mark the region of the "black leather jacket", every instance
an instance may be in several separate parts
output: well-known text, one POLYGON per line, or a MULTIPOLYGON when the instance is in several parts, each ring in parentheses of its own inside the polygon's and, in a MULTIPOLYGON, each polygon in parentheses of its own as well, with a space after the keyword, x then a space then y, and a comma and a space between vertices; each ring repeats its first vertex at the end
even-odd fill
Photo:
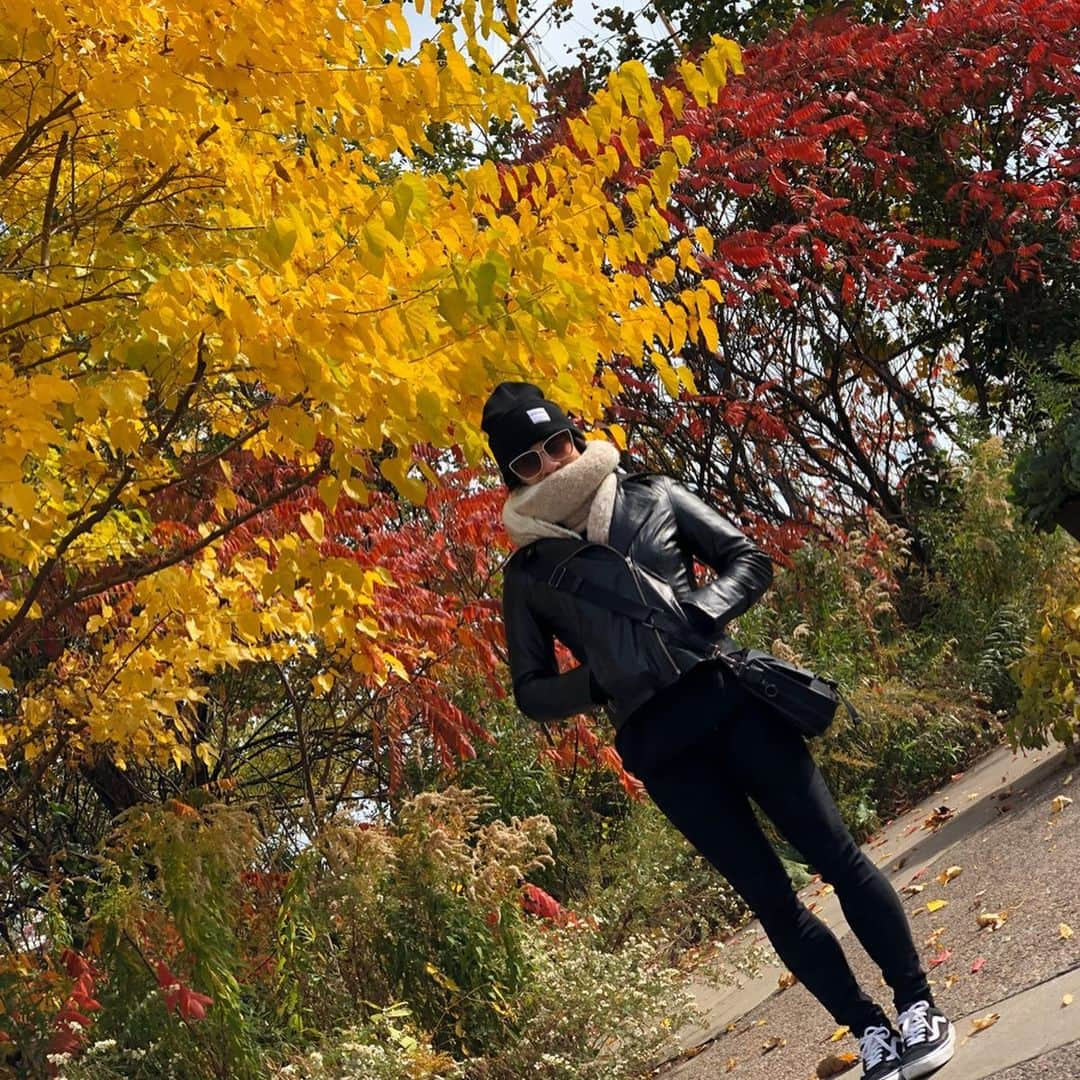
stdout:
POLYGON ((554 587, 550 582, 561 565, 582 579, 673 615, 698 635, 719 641, 728 622, 756 602, 773 579, 769 557, 719 513, 672 479, 661 474, 619 474, 608 545, 569 538, 533 540, 516 551, 504 567, 503 611, 516 704, 527 716, 540 721, 559 720, 605 704, 617 728, 658 691, 670 685, 708 656, 708 649, 694 647, 623 615, 554 587), (559 674, 553 645, 556 637, 567 646, 580 665, 559 674), (716 580, 699 588, 693 573, 694 558, 717 572, 716 580))

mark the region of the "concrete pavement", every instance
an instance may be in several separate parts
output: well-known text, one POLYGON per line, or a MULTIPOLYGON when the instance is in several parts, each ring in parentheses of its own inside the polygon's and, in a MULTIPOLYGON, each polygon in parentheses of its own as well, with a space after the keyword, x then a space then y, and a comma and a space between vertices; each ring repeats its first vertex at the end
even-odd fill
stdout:
MULTIPOLYGON (((925 959, 934 961, 935 995, 957 1024, 961 1044, 955 1060, 937 1074, 944 1080, 1036 1080, 1080 1080, 1080 800, 1057 813, 1050 808, 1054 797, 1071 793, 1071 757, 1061 747, 1018 756, 1002 747, 883 829, 866 848, 898 888, 910 886, 904 902, 925 959), (996 934, 976 924, 979 910, 1002 910, 1007 920, 996 934), (955 862, 963 865, 963 875, 942 885, 935 874, 955 862), (1000 1019, 974 1035, 971 1021, 997 1012, 1000 1019), (1075 923, 1077 938, 1059 937, 1058 927, 1075 923), (926 908, 932 893, 946 902, 926 908)), ((672 1062, 657 1071, 686 1080, 723 1076, 810 1079, 819 1060, 830 1054, 857 1050, 852 1037, 834 1045, 828 1041, 835 1024, 802 987, 778 991, 783 966, 765 964, 753 978, 727 988, 694 987, 705 1023, 680 1033, 681 1045, 694 1057, 672 1062)), ((880 976, 849 933, 835 896, 819 882, 807 887, 802 896, 839 936, 862 983, 880 989, 880 976)), ((758 925, 752 922, 727 949, 738 949, 764 940, 758 925)))

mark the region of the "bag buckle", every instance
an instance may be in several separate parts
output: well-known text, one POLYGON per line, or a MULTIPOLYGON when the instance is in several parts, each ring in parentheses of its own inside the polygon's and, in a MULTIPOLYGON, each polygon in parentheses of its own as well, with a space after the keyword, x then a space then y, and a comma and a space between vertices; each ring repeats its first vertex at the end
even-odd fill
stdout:
POLYGON ((555 569, 549 578, 548 584, 553 588, 558 589, 565 575, 566 571, 566 566, 560 563, 555 569))

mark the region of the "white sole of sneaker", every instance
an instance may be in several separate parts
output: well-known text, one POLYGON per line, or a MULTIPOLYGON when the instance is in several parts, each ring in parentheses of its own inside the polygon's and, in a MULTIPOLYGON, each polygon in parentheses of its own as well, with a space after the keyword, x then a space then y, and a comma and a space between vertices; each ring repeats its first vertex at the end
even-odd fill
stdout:
POLYGON ((954 1056, 956 1041, 956 1030, 954 1025, 950 1022, 946 1041, 929 1054, 917 1061, 903 1066, 902 1073, 904 1080, 915 1080, 932 1072, 946 1064, 954 1056))

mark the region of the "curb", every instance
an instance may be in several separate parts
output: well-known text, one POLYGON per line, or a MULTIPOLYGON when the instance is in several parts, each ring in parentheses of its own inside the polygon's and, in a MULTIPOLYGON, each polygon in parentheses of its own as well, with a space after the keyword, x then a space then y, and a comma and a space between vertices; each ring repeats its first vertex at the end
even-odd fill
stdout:
MULTIPOLYGON (((1062 766, 1071 749, 1056 744, 1041 750, 1016 755, 1006 746, 992 751, 972 767, 888 824, 863 848, 898 887, 913 874, 943 858, 957 844, 994 821, 1000 811, 1002 792, 1037 783, 1062 766), (926 834, 921 823, 941 805, 956 809, 953 816, 932 833, 926 834)), ((761 968, 753 979, 723 990, 701 983, 691 985, 691 991, 705 1017, 704 1023, 683 1029, 678 1036, 682 1051, 664 1063, 672 1076, 680 1070, 680 1057, 713 1041, 731 1025, 778 992, 777 979, 787 968, 776 963, 761 968)), ((850 931, 834 893, 820 897, 821 883, 815 883, 801 891, 802 899, 814 902, 814 911, 840 939, 850 931)), ((764 936, 756 919, 741 930, 728 947, 764 936)), ((1080 1037, 1080 1016, 1073 1016, 1073 1039, 1080 1037)), ((1000 1059, 995 1071, 1007 1067, 1000 1059)), ((1032 987, 1018 997, 1038 990, 1032 987)), ((954 1076, 942 1069, 941 1076, 954 1076)))

